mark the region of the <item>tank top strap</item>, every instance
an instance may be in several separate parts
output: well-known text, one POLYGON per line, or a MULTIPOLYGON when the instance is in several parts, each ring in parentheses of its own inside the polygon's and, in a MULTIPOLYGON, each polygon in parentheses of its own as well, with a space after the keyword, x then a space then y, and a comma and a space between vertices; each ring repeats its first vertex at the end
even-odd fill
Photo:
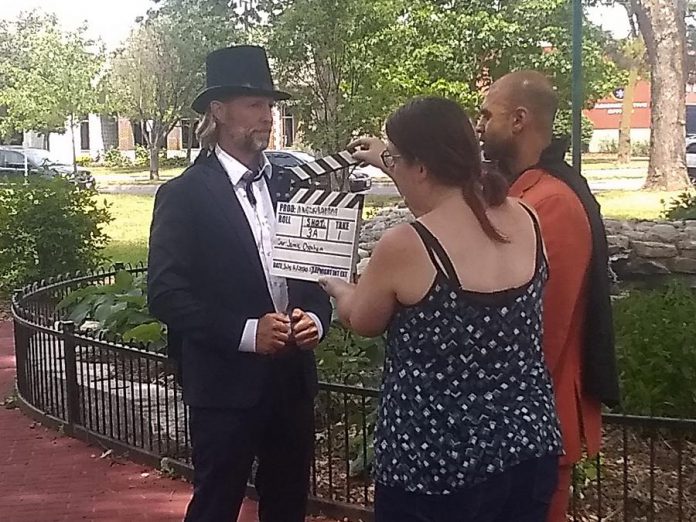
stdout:
POLYGON ((538 270, 545 259, 544 250, 544 246, 539 219, 535 213, 526 203, 520 202, 520 203, 523 208, 529 215, 532 221, 535 233, 536 241, 536 257, 535 261, 536 265, 536 270, 538 270))
POLYGON ((437 272, 445 277, 458 287, 461 286, 455 269, 449 257, 439 241, 426 226, 416 220, 415 222, 410 223, 421 239, 428 254, 437 272))

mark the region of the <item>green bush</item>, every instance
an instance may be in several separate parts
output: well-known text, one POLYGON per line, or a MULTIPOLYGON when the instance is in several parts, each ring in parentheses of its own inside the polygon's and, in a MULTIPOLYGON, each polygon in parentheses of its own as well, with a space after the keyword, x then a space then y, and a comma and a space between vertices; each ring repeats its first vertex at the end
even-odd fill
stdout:
POLYGON ((103 162, 105 166, 110 167, 129 167, 133 165, 132 161, 120 151, 117 149, 113 148, 106 151, 104 155, 103 162))
POLYGON ((18 183, 0 187, 0 291, 9 292, 16 288, 32 282, 78 270, 83 271, 96 268, 103 260, 102 250, 108 238, 103 230, 103 226, 112 220, 105 202, 102 206, 96 200, 94 191, 81 190, 68 181, 58 178, 49 180, 38 178, 25 183, 18 183))
POLYGON ((662 203, 665 208, 662 213, 662 215, 665 219, 674 220, 687 220, 696 219, 696 191, 684 191, 669 202, 662 200, 662 203))
POLYGON ((359 337, 346 329, 338 321, 334 322, 325 339, 316 350, 317 364, 320 377, 323 381, 369 387, 376 387, 379 383, 384 357, 384 343, 382 338, 372 339, 359 337))
POLYGON ((57 309, 65 312, 68 320, 73 321, 79 328, 87 321, 94 321, 96 324, 92 330, 110 340, 147 344, 152 350, 161 351, 166 347, 166 329, 164 325, 151 316, 147 306, 147 285, 146 274, 133 275, 123 270, 116 273, 114 284, 95 286, 87 286, 74 291, 67 296, 58 304, 57 309))
MULTIPOLYGON (((320 380, 327 382, 374 388, 378 387, 381 377, 384 358, 384 340, 380 338, 372 339, 359 337, 344 328, 339 322, 335 322, 328 333, 325 340, 316 350, 316 354, 320 380)), ((349 475, 353 478, 366 476, 374 458, 374 451, 372 434, 377 418, 377 400, 373 398, 361 398, 357 396, 343 397, 339 394, 320 394, 317 400, 317 407, 319 426, 329 424, 337 426, 347 424, 347 430, 349 435, 348 450, 350 460, 349 475), (363 425, 366 429, 367 441, 363 436, 363 425)))
POLYGON ((160 161, 160 168, 185 168, 189 166, 189 163, 185 156, 183 157, 166 157, 166 150, 165 154, 161 156, 160 161))
POLYGON ((150 163, 150 155, 149 150, 145 147, 141 145, 135 145, 135 160, 134 165, 137 167, 149 167, 150 163))
MULTIPOLYGON (((553 133, 555 137, 570 137, 572 134, 572 112, 568 110, 559 110, 555 119, 553 133)), ((583 114, 581 126, 582 132, 581 142, 583 151, 586 152, 589 148, 593 133, 594 127, 592 121, 583 114)))
POLYGON ((618 151, 618 144, 617 140, 611 139, 600 140, 599 147, 599 152, 607 154, 616 154, 618 151))
POLYGON ((88 155, 81 155, 76 157, 76 164, 79 166, 85 167, 90 165, 92 164, 92 160, 90 156, 88 155))
POLYGON ((615 301, 614 310, 617 344, 617 355, 621 379, 623 408, 626 413, 644 415, 696 418, 696 388, 692 385, 696 378, 696 292, 683 284, 675 282, 659 289, 631 291, 628 295, 615 301))
POLYGON ((650 145, 649 141, 639 141, 631 142, 631 155, 639 157, 648 157, 650 153, 650 145))

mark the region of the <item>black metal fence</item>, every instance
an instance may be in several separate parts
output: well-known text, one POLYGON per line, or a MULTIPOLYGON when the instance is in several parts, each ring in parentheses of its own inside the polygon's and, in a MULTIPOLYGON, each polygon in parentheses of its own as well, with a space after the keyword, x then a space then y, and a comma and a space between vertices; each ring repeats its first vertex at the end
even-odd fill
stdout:
MULTIPOLYGON (((93 442, 164 470, 191 477, 191 461, 188 412, 165 356, 140 347, 110 342, 78 330, 56 310, 56 304, 71 291, 86 285, 113 283, 115 271, 46 281, 18 291, 13 298, 17 368, 17 385, 20 402, 25 412, 73 436, 93 442)), ((669 419, 606 414, 602 456, 576 465, 571 510, 573 521, 608 520, 684 521, 696 520, 696 420, 669 419)), ((311 510, 331 516, 370 520, 374 487, 369 475, 377 390, 326 383, 322 383, 316 406, 315 452, 311 480, 311 510)), ((134 273, 145 272, 144 266, 130 270, 134 273)))

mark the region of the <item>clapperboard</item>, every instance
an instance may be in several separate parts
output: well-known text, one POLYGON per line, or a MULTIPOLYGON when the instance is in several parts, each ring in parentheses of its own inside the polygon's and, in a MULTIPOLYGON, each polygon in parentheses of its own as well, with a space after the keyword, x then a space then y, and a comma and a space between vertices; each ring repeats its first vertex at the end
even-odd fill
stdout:
POLYGON ((273 246, 272 274, 283 277, 313 281, 325 276, 351 281, 357 261, 357 249, 364 199, 364 195, 311 188, 311 184, 318 176, 324 176, 341 169, 353 167, 359 164, 348 151, 343 151, 290 169, 293 178, 288 199, 277 203, 276 220, 276 234, 273 246))

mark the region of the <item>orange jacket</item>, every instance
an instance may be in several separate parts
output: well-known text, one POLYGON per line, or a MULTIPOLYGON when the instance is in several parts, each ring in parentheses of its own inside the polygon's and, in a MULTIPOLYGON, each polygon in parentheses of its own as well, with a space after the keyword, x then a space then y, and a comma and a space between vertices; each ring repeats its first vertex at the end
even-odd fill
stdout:
POLYGON ((538 214, 549 261, 549 279, 544 295, 544 337, 543 344, 545 359, 553 380, 558 412, 566 455, 562 460, 562 464, 575 463, 582 458, 583 440, 590 455, 598 453, 601 441, 601 406, 599 401, 583 393, 581 378, 583 331, 586 313, 588 270, 592 253, 592 242, 590 224, 581 202, 572 190, 564 183, 543 170, 531 169, 522 174, 510 188, 510 196, 519 198, 534 208, 538 214))

